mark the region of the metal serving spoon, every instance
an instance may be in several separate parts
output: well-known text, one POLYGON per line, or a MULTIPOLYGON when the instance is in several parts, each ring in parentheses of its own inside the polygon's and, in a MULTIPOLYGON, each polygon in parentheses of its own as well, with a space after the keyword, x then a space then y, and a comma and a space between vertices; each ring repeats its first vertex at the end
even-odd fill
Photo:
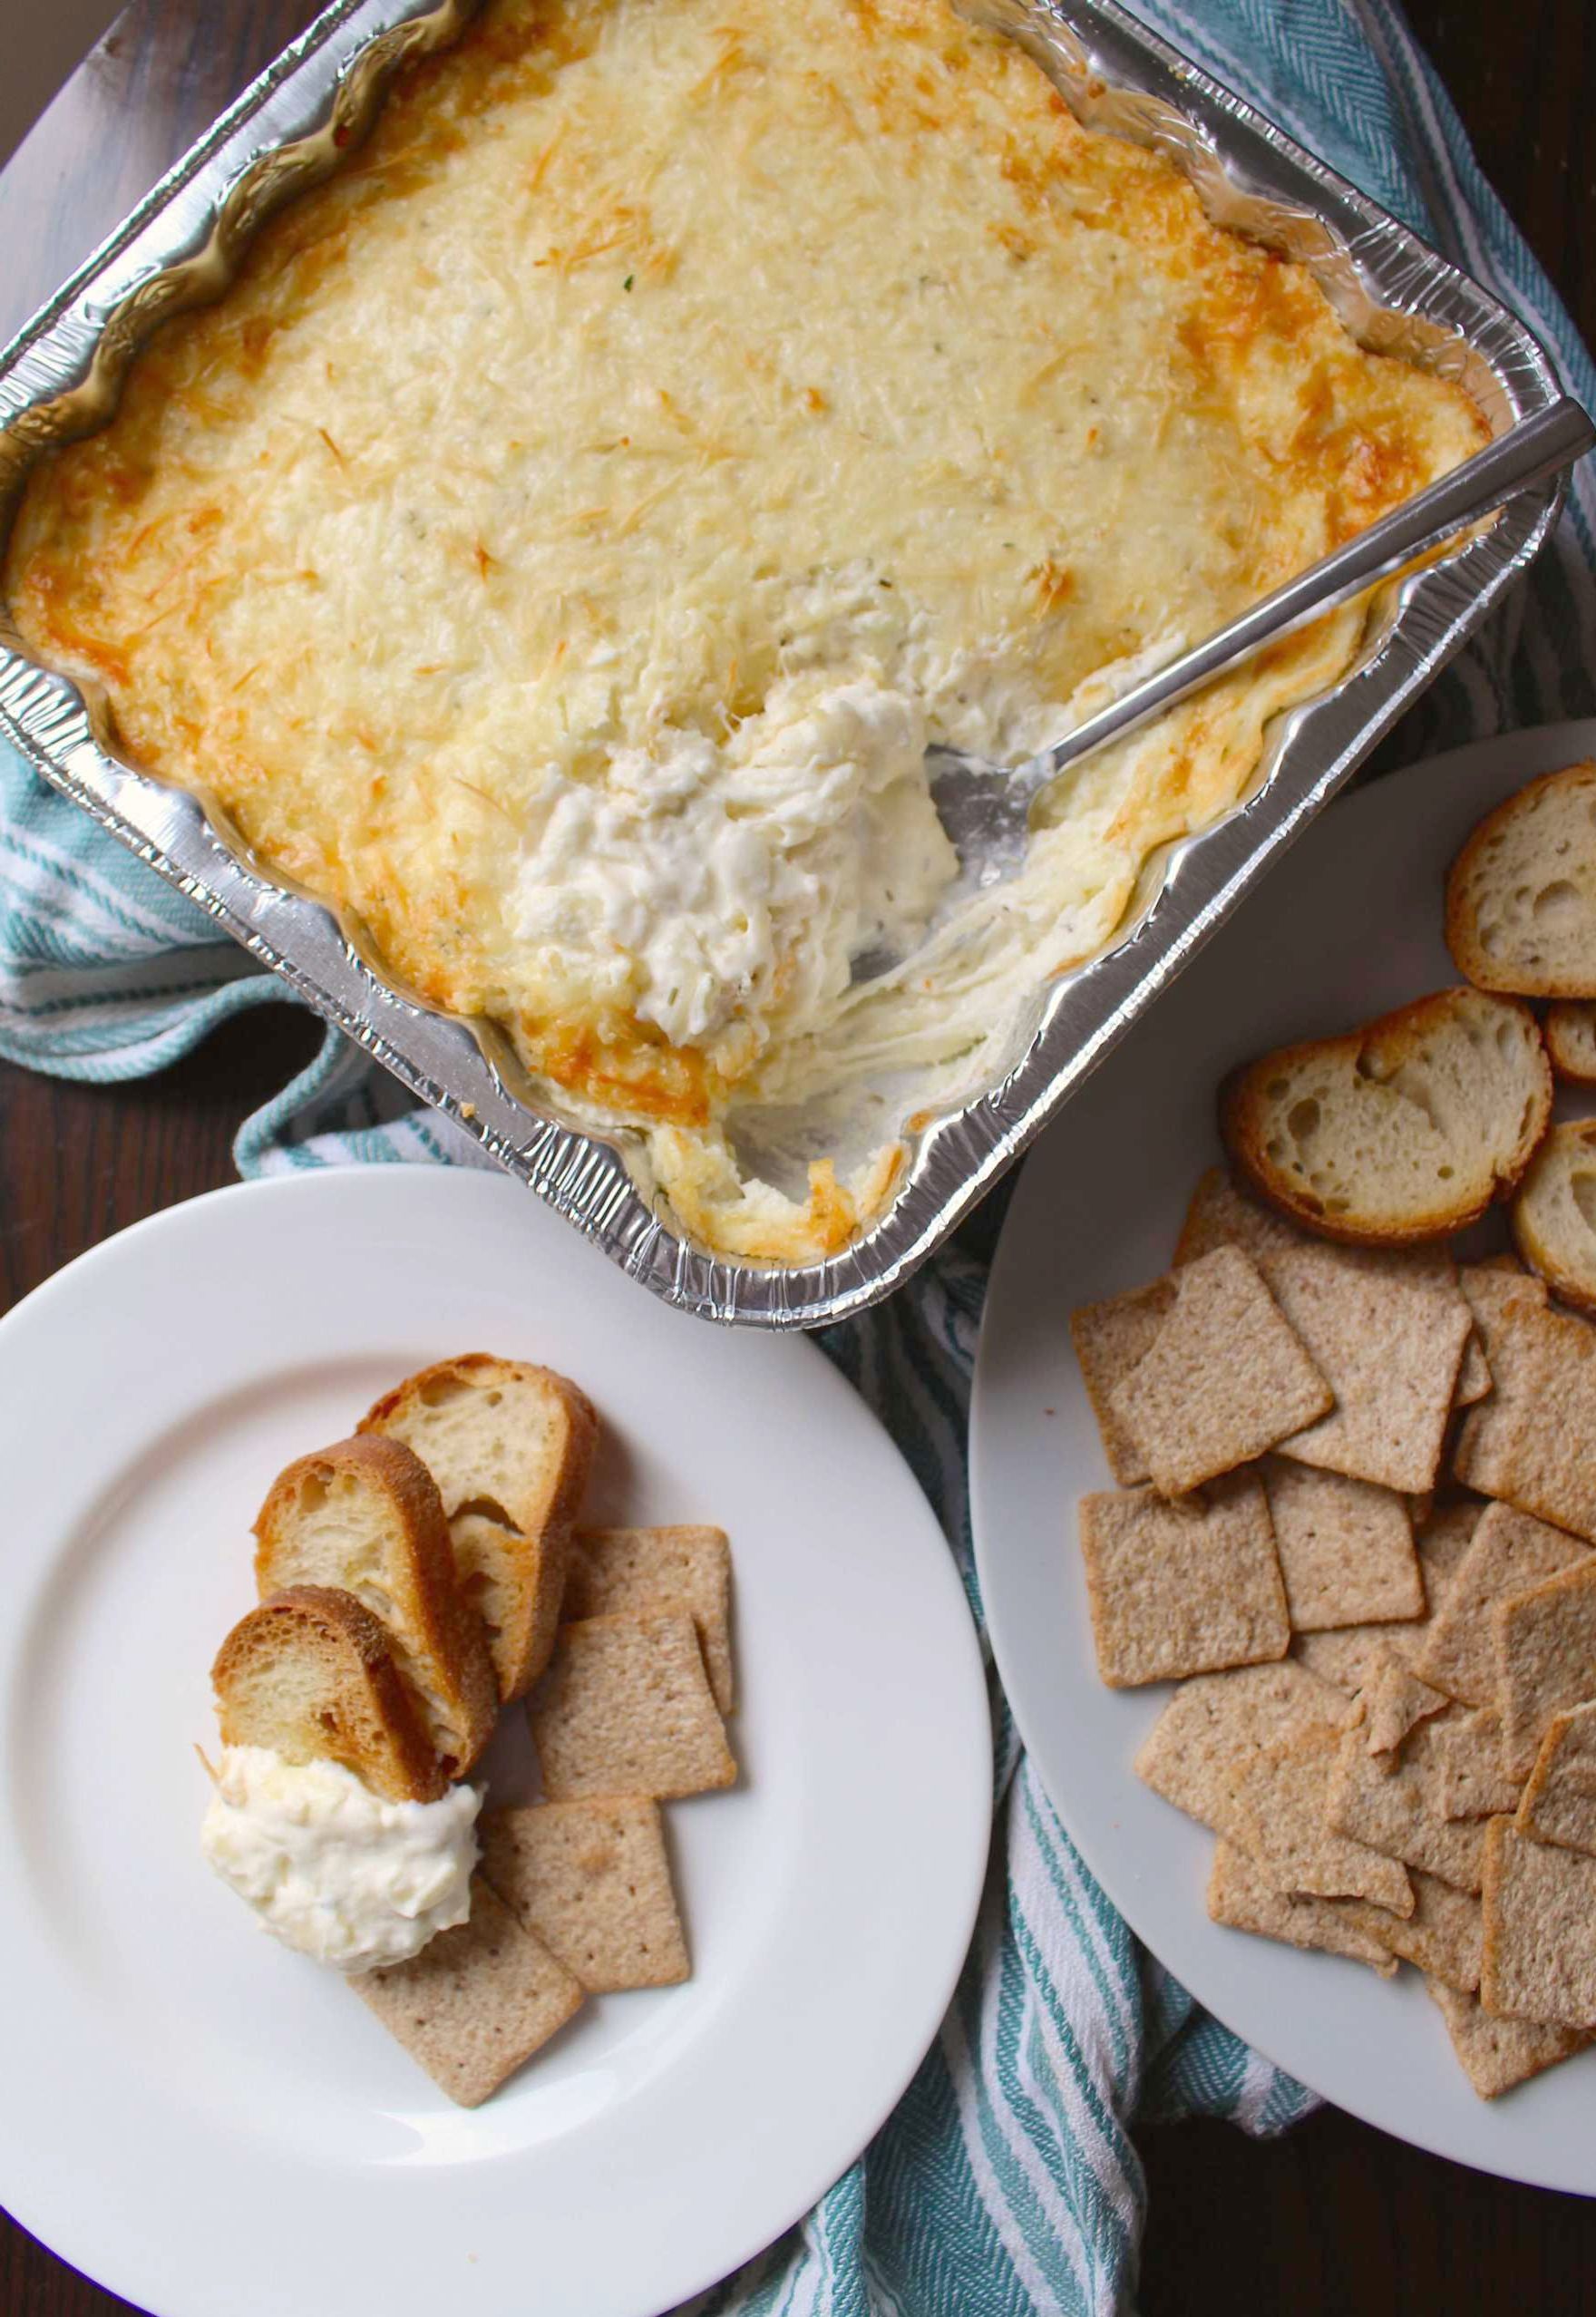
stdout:
MULTIPOLYGON (((937 745, 928 752, 930 793, 942 823, 960 859, 962 890, 987 888, 1012 878, 1022 865, 1029 841, 1031 810, 1040 793, 1088 754, 1128 734, 1273 642, 1344 604, 1527 488, 1570 465, 1596 443, 1596 429, 1581 406, 1566 396, 1516 426, 1437 482, 1085 721, 1051 749, 1009 769, 937 745)), ((894 960, 872 951, 855 960, 854 980, 867 979, 894 960)))

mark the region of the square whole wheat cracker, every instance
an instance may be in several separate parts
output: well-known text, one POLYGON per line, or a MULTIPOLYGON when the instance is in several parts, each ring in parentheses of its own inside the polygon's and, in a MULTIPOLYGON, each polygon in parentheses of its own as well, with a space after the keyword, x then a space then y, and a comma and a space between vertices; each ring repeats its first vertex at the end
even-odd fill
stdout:
POLYGON ((1496 1388, 1463 1420, 1454 1469, 1467 1485, 1591 1542, 1596 1542, 1596 1328, 1569 1313, 1538 1306, 1520 1290, 1511 1291, 1487 1345, 1496 1388))
POLYGON ((1493 1707, 1449 1715, 1444 1727, 1436 1731, 1431 1746, 1435 1804, 1445 1819, 1482 1819, 1514 1810, 1519 1801, 1521 1782, 1507 1777, 1502 1767, 1500 1716, 1493 1707))
POLYGON ((679 1983, 689 1976, 688 1957, 671 1879, 661 1811, 652 1798, 620 1796, 612 1799, 547 1804, 486 1813, 480 1823, 483 1874, 521 1923, 579 1980, 588 1993, 600 1993, 679 1983))
POLYGON ((1135 1486, 1151 1478, 1147 1460, 1113 1407, 1112 1393, 1144 1358, 1177 1296, 1174 1277, 1166 1274, 1147 1285, 1073 1310, 1069 1318, 1072 1339, 1112 1475, 1120 1486, 1135 1486))
POLYGON ((1414 1912, 1406 1919, 1362 1901, 1346 1900, 1334 1903, 1349 1925, 1385 1947, 1394 1960, 1408 1962, 1461 1991, 1472 1992, 1479 1987, 1483 1946, 1483 1910, 1481 1899, 1419 1869, 1411 1869, 1409 1877, 1414 1895, 1414 1912))
POLYGON ((684 1611, 657 1611, 632 1616, 589 1619, 563 1627, 554 1659, 530 1701, 529 1715, 548 1799, 559 1801, 600 1796, 643 1795, 664 1800, 731 1786, 738 1774, 708 1682, 694 1620, 684 1611))
POLYGON ((1494 1503, 1481 1516, 1468 1549, 1454 1572, 1442 1610, 1432 1623, 1425 1645, 1413 1662, 1421 1679, 1467 1704, 1480 1707, 1497 1703, 1498 1675, 1492 1613, 1496 1603, 1586 1557, 1588 1549, 1574 1537, 1509 1505, 1494 1503))
POLYGON ((1153 1484, 1164 1494, 1181 1494, 1248 1461, 1330 1407, 1333 1396, 1278 1307, 1257 1268, 1241 1250, 1226 1246, 1174 1273, 1177 1298, 1141 1362, 1108 1393, 1111 1408, 1145 1459, 1153 1484))
POLYGON ((1099 1673, 1108 1687, 1126 1687, 1284 1657, 1290 1638, 1286 1603, 1263 1486, 1252 1472, 1241 1472, 1217 1479, 1200 1494, 1171 1503, 1152 1488, 1085 1496, 1079 1506, 1079 1527, 1099 1673))
POLYGON ((1217 1843, 1206 1894, 1207 1912, 1213 1922, 1299 1948, 1338 1954, 1366 1964, 1384 1977, 1395 1976, 1397 1960, 1381 1942, 1362 1929, 1344 1905, 1306 1894, 1288 1895, 1277 1890, 1269 1877, 1236 1845, 1222 1839, 1217 1843))
POLYGON ((350 1983, 368 2007, 450 2098, 462 2107, 478 2107, 563 2026, 586 2000, 580 1983, 515 1917, 479 1874, 473 1881, 470 1921, 436 1935, 418 1954, 404 1962, 353 1978, 350 1983))
POLYGON ((1262 1269, 1270 1257, 1301 1244, 1305 1237, 1295 1226, 1244 1192, 1224 1166, 1208 1168, 1200 1179, 1189 1204, 1173 1260, 1177 1267, 1190 1263, 1222 1246, 1238 1246, 1262 1269))
POLYGON ((1467 1339, 1455 1391, 1453 1406, 1455 1410, 1465 1409, 1484 1398, 1493 1387, 1493 1378, 1479 1331, 1474 1327, 1467 1339))
POLYGON ((1415 1625, 1378 1623, 1317 1631, 1293 1635, 1290 1656, 1320 1679, 1341 1689, 1349 1699, 1359 1697, 1388 1650, 1400 1655, 1405 1639, 1415 1631, 1423 1631, 1422 1620, 1415 1625))
POLYGON ((1426 1521, 1416 1524, 1415 1547, 1425 1582, 1427 1612, 1432 1619, 1439 1612, 1451 1581, 1465 1555, 1486 1507, 1482 1500, 1472 1498, 1435 1505, 1426 1521))
POLYGON ((1464 1993, 1433 1977, 1426 1977, 1426 1988, 1442 2012, 1455 2053, 1475 2092, 1488 2100, 1536 2076, 1585 2048, 1591 2039, 1577 2030, 1494 2018, 1484 2010, 1476 1996, 1464 1993))
POLYGON ((1170 1699, 1134 1757, 1135 1774, 1165 1800, 1222 1835, 1229 1835, 1239 1818, 1232 1796, 1238 1769, 1257 1749, 1280 1739, 1320 1732, 1331 1739, 1352 1721, 1355 1712, 1343 1694, 1290 1659, 1280 1662, 1199 1677, 1182 1683, 1170 1699))
POLYGON ((1263 1273, 1278 1301, 1336 1396, 1334 1411, 1280 1444, 1281 1455, 1405 1493, 1424 1493, 1435 1485, 1466 1342, 1474 1324, 1445 1251, 1391 1251, 1304 1241, 1295 1249, 1267 1259, 1263 1273))
POLYGON ((1459 1407, 1471 1405, 1496 1388, 1497 1379, 1491 1364, 1492 1345, 1504 1311, 1514 1300, 1545 1306, 1550 1299, 1546 1284, 1511 1251, 1504 1250, 1458 1267, 1458 1284, 1471 1306, 1475 1324, 1474 1343, 1480 1354, 1475 1376, 1484 1371, 1485 1390, 1472 1391, 1465 1400, 1460 1391, 1459 1407))
POLYGON ((1387 1646, 1377 1655, 1363 1689, 1365 1745, 1371 1757, 1395 1755, 1418 1723, 1445 1710, 1454 1701, 1417 1679, 1407 1663, 1387 1646))
POLYGON ((1596 1858, 1526 1836, 1503 1816, 1487 1822, 1484 1879, 1484 1950, 1480 2000, 1494 2015, 1587 2030, 1596 2028, 1596 1858))
MULTIPOLYGON (((1504 1252, 1470 1263, 1458 1265, 1458 1286, 1469 1303, 1486 1363, 1491 1366, 1494 1354, 1504 1347, 1502 1328, 1504 1316, 1516 1303, 1545 1308, 1550 1295, 1544 1281, 1529 1270, 1511 1253, 1504 1252)), ((1492 1367, 1493 1388, 1498 1388, 1498 1380, 1492 1367)))
POLYGON ((1544 1309, 1549 1298, 1543 1282, 1509 1258, 1461 1266, 1458 1283, 1474 1314, 1476 1335, 1491 1374, 1492 1389, 1472 1410, 1467 1423, 1461 1428, 1454 1454, 1454 1467, 1459 1478, 1467 1478, 1469 1470, 1482 1456, 1489 1463, 1498 1441, 1514 1426, 1529 1360, 1529 1343, 1511 1324, 1511 1314, 1517 1309, 1544 1309))
POLYGON ((724 1717, 734 1711, 735 1694, 730 1631, 731 1552, 725 1532, 715 1526, 680 1524, 663 1527, 577 1530, 571 1546, 563 1609, 565 1621, 655 1610, 684 1610, 694 1618, 714 1698, 724 1717))
POLYGON ((1537 1757, 1517 1806, 1515 1824, 1520 1832, 1596 1856, 1596 1704, 1586 1704, 1555 1716, 1544 1734, 1537 1757))
POLYGON ((1425 1589, 1406 1502, 1393 1491, 1272 1455, 1260 1465, 1292 1629, 1299 1631, 1421 1617, 1426 1608, 1425 1589))
POLYGON ((1411 1912, 1415 1902, 1406 1869, 1394 1859, 1332 1827, 1326 1806, 1335 1755, 1322 1732, 1262 1746, 1234 1767, 1230 1837, 1283 1893, 1367 1899, 1404 1915, 1411 1912))
POLYGON ((1498 1705, 1502 1721, 1503 1769, 1511 1777, 1527 1777, 1533 1767, 1542 1737, 1555 1717, 1596 1698, 1596 1553, 1587 1553, 1582 1560, 1538 1585, 1497 1602, 1491 1614, 1498 1680, 1498 1705))
POLYGON ((1471 1893, 1480 1889, 1484 1830, 1477 1823, 1444 1821, 1435 1805, 1427 1756, 1438 1721, 1432 1719, 1416 1727, 1397 1759, 1370 1757, 1359 1727, 1341 1738, 1329 1782, 1328 1814, 1331 1825, 1339 1832, 1471 1893))
MULTIPOLYGON (((1241 1246, 1269 1278, 1270 1259, 1296 1249, 1323 1245, 1249 1195, 1222 1167, 1210 1168, 1200 1180, 1188 1208, 1173 1261, 1179 1266, 1227 1243, 1241 1246)), ((1484 1397, 1491 1387, 1491 1373, 1477 1330, 1471 1327, 1458 1373, 1452 1406, 1462 1407, 1484 1397)), ((1446 1261, 1427 1251, 1419 1257, 1420 1270, 1445 1276, 1446 1261)))
POLYGON ((1318 1676, 1356 1697, 1366 1686, 1387 1652, 1412 1665, 1420 1654, 1451 1574, 1465 1553, 1484 1506, 1477 1501, 1440 1507, 1415 1537, 1415 1548, 1425 1583, 1428 1614, 1417 1620, 1374 1622, 1295 1634, 1290 1653, 1318 1676))

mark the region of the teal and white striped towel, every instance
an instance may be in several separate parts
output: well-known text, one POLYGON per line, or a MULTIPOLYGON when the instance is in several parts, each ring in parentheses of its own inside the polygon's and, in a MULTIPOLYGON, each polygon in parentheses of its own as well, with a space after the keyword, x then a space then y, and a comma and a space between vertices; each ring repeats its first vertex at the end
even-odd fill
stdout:
MULTIPOLYGON (((998 1836, 975 1946, 945 2025, 899 2108, 864 2156, 786 2239, 694 2306, 706 2317, 1097 2317, 1131 2306, 1145 2192, 1132 2127, 1196 2112, 1231 2117, 1252 2134, 1274 2134, 1309 2110, 1310 2097, 1205 2015, 1137 1944, 1090 1876, 1028 1767, 993 1682, 998 1836)), ((229 945, 218 946, 205 919, 0 751, 0 1054, 38 1069, 96 1082, 153 1071, 195 1046, 223 1016, 287 995, 229 945)), ((1514 307, 1557 355, 1569 388, 1596 406, 1596 374, 1555 295, 1481 176, 1447 100, 1390 0, 1143 0, 1143 15, 1205 68, 1246 95, 1514 307)), ((1406 760, 1502 729, 1596 713, 1596 475, 1585 462, 1557 540, 1527 587, 1402 728, 1406 760)), ((823 1346, 886 1421, 940 1512, 978 1618, 969 1543, 965 1453, 968 1394, 985 1280, 969 1232, 883 1309, 826 1334, 823 1346)), ((473 1146, 431 1114, 407 1114, 402 1094, 332 1032, 315 1064, 240 1131, 236 1157, 246 1175, 358 1158, 471 1162, 473 1146)))

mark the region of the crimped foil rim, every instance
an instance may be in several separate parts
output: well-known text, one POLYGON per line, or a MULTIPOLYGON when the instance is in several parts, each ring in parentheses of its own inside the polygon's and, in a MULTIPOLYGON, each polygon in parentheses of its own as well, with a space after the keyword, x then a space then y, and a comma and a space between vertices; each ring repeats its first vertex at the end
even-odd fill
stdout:
MULTIPOLYGON (((1139 917, 1114 945, 1039 995, 1037 1023, 1009 1074, 968 1104, 934 1119, 915 1141, 900 1192, 884 1215, 839 1255, 800 1268, 731 1262, 686 1241, 643 1193, 624 1139, 613 1144, 535 1108, 491 1030, 438 1014, 405 998, 364 960, 357 930, 310 897, 287 890, 226 835, 197 798, 131 770, 102 746, 102 703, 29 659, 13 631, 0 627, 0 728, 40 773, 210 914, 232 937, 658 1296, 704 1318, 768 1328, 818 1327, 869 1308, 900 1285, 994 1183, 1483 620, 1549 538, 1562 496, 1560 484, 1523 495, 1459 553, 1389 591, 1362 659, 1333 690, 1276 720, 1255 791, 1223 820, 1172 850, 1139 917)), ((127 355, 170 302, 223 286, 251 229, 277 198, 326 168, 367 123, 400 57, 452 38, 474 0, 338 0, 247 90, 0 356, 0 489, 15 490, 49 414, 65 401, 109 398, 127 355)), ((1548 356, 1524 326, 1396 221, 1109 0, 966 0, 967 14, 1021 36, 1083 113, 1144 135, 1186 166, 1206 203, 1314 263, 1338 305, 1367 306, 1365 334, 1385 344, 1447 337, 1499 428, 1547 405, 1559 391, 1548 356)))

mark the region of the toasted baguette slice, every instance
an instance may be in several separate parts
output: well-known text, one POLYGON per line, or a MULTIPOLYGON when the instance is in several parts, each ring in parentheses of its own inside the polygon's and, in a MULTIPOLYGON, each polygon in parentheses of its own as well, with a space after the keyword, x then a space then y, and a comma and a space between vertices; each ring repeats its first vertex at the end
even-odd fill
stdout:
POLYGON ((1475 1221, 1494 1199, 1508 1195, 1522 1177, 1550 1122, 1552 1074, 1534 1017, 1518 1001, 1459 988, 1428 996, 1350 1033, 1276 1050, 1240 1070, 1221 1093, 1221 1129, 1233 1161, 1256 1191, 1308 1228, 1351 1243, 1405 1245, 1450 1233, 1475 1221))
POLYGON ((461 1777, 472 1767, 491 1735, 497 1710, 497 1687, 484 1625, 457 1587, 454 1556, 437 1488, 421 1459, 400 1442, 375 1436, 353 1438, 295 1461, 275 1481, 256 1524, 258 1590, 265 1600, 299 1584, 337 1587, 354 1595, 385 1628, 394 1661, 416 1695, 436 1754, 449 1777, 461 1777))
POLYGON ((1447 945, 1459 969, 1481 988, 1531 997, 1596 998, 1596 762, 1586 761, 1532 781, 1477 824, 1452 865, 1446 885, 1445 931, 1447 945))
POLYGON ((349 1592, 329 1588, 299 1585, 249 1611, 227 1637, 213 1664, 212 1676, 223 1743, 270 1748, 293 1764, 325 1758, 339 1762, 389 1801, 433 1801, 446 1793, 449 1781, 432 1747, 416 1703, 393 1660, 384 1629, 349 1592))
POLYGON ((1550 1006, 1542 1026, 1542 1033, 1554 1072, 1562 1079, 1579 1085, 1596 1085, 1596 1005, 1580 1001, 1559 1001, 1550 1006))
POLYGON ((1596 1314, 1596 1120, 1584 1120, 1555 1125, 1539 1150, 1513 1202, 1509 1220, 1519 1251, 1563 1301, 1584 1312, 1596 1314))
POLYGON ((473 1353, 438 1364, 409 1378, 376 1403, 357 1428, 403 1441, 426 1464, 441 1493, 464 1591, 487 1624, 500 1695, 506 1702, 523 1694, 550 1660, 559 1622, 572 1522, 579 1506, 597 1437, 595 1411, 579 1388, 550 1369, 473 1353))

